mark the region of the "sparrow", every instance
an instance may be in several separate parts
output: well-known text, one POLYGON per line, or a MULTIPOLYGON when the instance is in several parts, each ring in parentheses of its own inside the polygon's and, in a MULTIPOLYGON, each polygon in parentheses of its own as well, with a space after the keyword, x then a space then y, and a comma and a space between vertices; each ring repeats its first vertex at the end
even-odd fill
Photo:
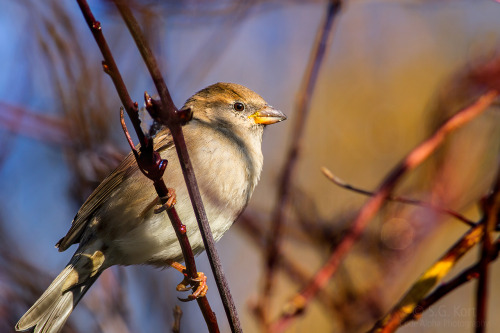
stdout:
MULTIPOLYGON (((166 214, 155 213, 158 197, 152 183, 139 170, 134 155, 130 153, 121 163, 96 189, 78 211, 67 234, 56 245, 60 251, 64 251, 74 244, 80 244, 67 265, 30 309, 24 314, 15 327, 18 332, 35 326, 35 332, 59 332, 76 305, 104 270, 113 265, 128 265, 147 264, 165 268, 169 263, 183 261, 182 253, 176 235, 166 214)), ((220 239, 245 208, 259 180, 263 165, 262 142, 264 126, 285 120, 286 116, 266 103, 262 97, 246 87, 231 83, 217 83, 200 91, 188 99, 181 110, 192 109, 192 119, 182 127, 186 143, 213 236, 216 241, 220 239)), ((202 252, 204 247, 190 200, 172 138, 168 129, 164 128, 156 133, 154 147, 169 164, 163 178, 165 183, 176 192, 176 210, 182 222, 186 225, 188 238, 195 254, 202 252)))

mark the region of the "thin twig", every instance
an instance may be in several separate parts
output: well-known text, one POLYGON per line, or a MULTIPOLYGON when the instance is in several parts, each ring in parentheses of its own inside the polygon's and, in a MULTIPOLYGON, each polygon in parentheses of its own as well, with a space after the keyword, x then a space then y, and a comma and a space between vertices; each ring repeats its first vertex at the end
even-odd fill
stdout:
MULTIPOLYGON (((79 5, 88 25, 91 30, 104 58, 103 66, 106 73, 109 74, 133 124, 140 141, 141 145, 140 153, 136 150, 125 125, 123 118, 123 111, 120 111, 121 123, 129 144, 135 156, 140 169, 147 177, 151 179, 159 197, 164 204, 167 200, 169 191, 163 180, 163 174, 167 164, 153 148, 153 142, 145 136, 141 129, 137 111, 138 107, 137 103, 132 102, 126 87, 102 32, 100 23, 96 21, 86 1, 84 0, 77 0, 79 5)), ((198 277, 193 253, 187 237, 185 227, 181 222, 176 212, 175 208, 171 207, 167 212, 179 241, 187 268, 187 276, 193 280, 198 277)), ((210 332, 219 332, 216 318, 210 306, 206 297, 197 298, 198 304, 202 312, 210 332)), ((194 280, 193 284, 196 289, 198 283, 194 280)))
POLYGON ((481 241, 482 236, 484 229, 482 224, 477 224, 475 227, 467 231, 441 258, 425 271, 409 289, 401 299, 393 308, 390 312, 376 323, 369 332, 372 333, 378 332, 389 333, 395 331, 401 324, 404 319, 415 310, 419 301, 425 297, 449 272, 462 257, 474 246, 481 241))
MULTIPOLYGON (((478 263, 462 271, 459 275, 447 282, 442 284, 430 294, 416 305, 414 311, 402 321, 401 326, 411 321, 419 319, 423 312, 452 291, 475 278, 479 277, 480 264, 478 263)), ((489 262, 496 260, 500 251, 500 238, 495 241, 493 255, 489 258, 489 262)))
POLYGON ((485 331, 486 325, 487 306, 488 286, 488 271, 490 260, 493 254, 494 246, 492 243, 492 235, 497 225, 500 211, 500 168, 497 172, 497 177, 492 192, 482 201, 482 208, 484 213, 484 217, 482 222, 484 226, 484 232, 482 241, 481 256, 479 262, 479 270, 478 285, 476 295, 476 302, 477 316, 475 329, 476 333, 481 333, 485 331))
POLYGON ((65 119, 35 112, 24 107, 19 106, 0 101, 0 126, 12 132, 36 139, 44 142, 66 146, 70 146, 74 143, 68 129, 68 123, 65 119))
POLYGON ((114 2, 130 32, 147 67, 155 85, 163 107, 159 115, 162 120, 162 123, 170 128, 174 124, 178 124, 176 113, 178 110, 174 104, 162 75, 159 69, 155 58, 145 38, 141 28, 127 4, 127 1, 119 0, 115 0, 114 2))
MULTIPOLYGON (((465 224, 470 227, 474 227, 475 223, 459 213, 452 210, 440 207, 429 202, 418 200, 397 196, 389 196, 386 200, 407 204, 414 205, 431 209, 437 212, 449 215, 457 219, 465 224)), ((353 186, 345 182, 341 179, 335 175, 326 167, 322 167, 321 170, 324 175, 331 181, 336 185, 352 191, 357 193, 369 196, 373 196, 375 194, 373 192, 367 191, 353 186)))
POLYGON ((287 157, 279 184, 277 203, 272 214, 272 224, 267 246, 266 257, 266 264, 264 276, 264 284, 260 301, 259 302, 260 311, 265 325, 267 325, 267 320, 269 300, 274 283, 274 274, 277 262, 280 255, 281 242, 283 225, 290 201, 290 193, 292 181, 295 172, 304 134, 311 99, 320 69, 327 49, 328 41, 335 17, 340 12, 341 4, 341 0, 331 0, 328 5, 325 17, 323 24, 320 28, 316 44, 311 54, 310 65, 303 78, 303 87, 298 98, 296 110, 296 118, 294 124, 292 140, 288 152, 287 157))
POLYGON ((173 308, 174 322, 172 326, 172 333, 179 333, 182 331, 180 330, 181 324, 182 312, 181 308, 177 305, 173 308))
POLYGON ((137 156, 138 154, 132 139, 128 130, 127 129, 124 117, 123 111, 123 107, 120 107, 120 121, 122 128, 123 131, 129 145, 134 155, 137 156))
POLYGON ((482 113, 499 95, 496 90, 489 90, 470 105, 458 112, 447 121, 429 138, 423 142, 410 152, 385 178, 374 194, 364 205, 353 222, 349 231, 324 265, 316 274, 313 280, 293 298, 292 303, 297 305, 297 310, 293 315, 283 316, 273 325, 273 331, 279 332, 284 330, 298 313, 302 312, 307 305, 326 284, 337 270, 340 264, 344 258, 349 252, 370 221, 375 215, 390 195, 391 192, 402 176, 419 165, 433 153, 437 147, 441 145, 447 135, 451 132, 464 125, 482 113))
MULTIPOLYGON (((386 319, 385 325, 378 325, 386 331, 391 332, 401 325, 409 321, 418 319, 423 312, 432 305, 447 294, 473 278, 478 278, 479 282, 476 303, 477 301, 477 316, 475 324, 476 330, 484 330, 486 326, 486 320, 485 313, 480 314, 480 311, 486 311, 486 301, 487 291, 485 287, 480 287, 481 283, 481 275, 487 273, 484 270, 484 265, 489 263, 497 258, 500 250, 500 238, 490 245, 491 247, 486 250, 484 248, 484 240, 486 232, 484 232, 482 237, 483 245, 480 261, 476 264, 464 271, 451 281, 442 285, 425 298, 419 301, 411 312, 405 316, 400 316, 397 318, 393 315, 391 319, 386 319), (485 307, 480 310, 480 306, 485 307)), ((483 216, 477 226, 484 230, 490 228, 490 235, 497 224, 500 210, 500 170, 498 170, 496 179, 492 190, 482 202, 483 216)), ((377 325, 371 331, 376 331, 377 325)))
MULTIPOLYGON (((312 275, 307 268, 307 265, 300 265, 302 264, 286 253, 282 253, 281 257, 277 264, 278 268, 282 270, 288 279, 297 284, 302 285, 311 279, 312 275)), ((265 229, 257 222, 255 217, 244 213, 238 220, 238 226, 244 230, 245 234, 249 236, 257 248, 265 248, 265 229)), ((334 306, 333 303, 333 294, 329 292, 326 292, 319 296, 319 300, 328 310, 332 310, 334 306)), ((259 313, 258 304, 254 304, 253 310, 259 313)))
POLYGON ((170 129, 176 149, 183 174, 197 220, 207 254, 232 332, 242 332, 241 326, 233 299, 229 289, 215 245, 206 214, 191 162, 188 153, 182 130, 181 124, 188 116, 189 110, 178 111, 171 98, 156 61, 140 28, 132 13, 124 1, 113 0, 136 43, 146 65, 152 77, 161 101, 161 108, 158 115, 158 120, 170 129))
MULTIPOLYGON (((179 242, 186 266, 186 276, 192 280, 193 287, 195 290, 199 287, 200 282, 196 280, 198 276, 195 259, 186 231, 185 225, 181 222, 174 205, 166 210, 179 242)), ((123 109, 120 109, 120 118, 122 127, 131 149, 135 156, 140 169, 147 177, 151 179, 162 204, 166 203, 169 197, 169 192, 163 180, 163 172, 166 167, 166 163, 160 165, 161 171, 149 168, 151 165, 144 158, 145 151, 138 152, 134 146, 123 117, 123 109)), ((219 332, 219 330, 216 317, 206 297, 200 297, 196 299, 207 325, 209 332, 215 333, 219 332)))
POLYGON ((147 141, 140 127, 140 124, 133 120, 138 111, 137 103, 134 103, 131 98, 113 57, 102 31, 100 22, 95 19, 86 1, 84 0, 77 0, 86 22, 90 29, 103 56, 104 60, 102 64, 106 73, 108 73, 112 80, 122 103, 128 115, 132 121, 134 129, 138 136, 141 145, 145 145, 147 141))

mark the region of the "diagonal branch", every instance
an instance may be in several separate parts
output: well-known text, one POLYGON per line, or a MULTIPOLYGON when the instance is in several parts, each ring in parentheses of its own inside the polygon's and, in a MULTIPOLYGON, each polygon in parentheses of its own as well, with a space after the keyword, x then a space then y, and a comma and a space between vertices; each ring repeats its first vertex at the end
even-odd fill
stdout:
MULTIPOLYGON (((447 282, 442 284, 425 298, 418 302, 413 312, 402 321, 402 325, 414 320, 418 320, 423 312, 452 291, 466 283, 479 276, 480 265, 478 263, 462 271, 459 275, 447 282)), ((497 239, 494 244, 494 250, 492 255, 489 259, 489 262, 496 260, 500 251, 500 239, 497 239)))
POLYGON ((230 326, 233 332, 241 332, 241 327, 235 305, 230 292, 215 245, 203 204, 191 162, 188 153, 182 130, 181 123, 190 117, 190 111, 178 111, 171 99, 169 92, 157 65, 156 61, 138 24, 129 8, 121 1, 113 0, 116 6, 120 12, 130 32, 134 39, 146 65, 152 77, 161 101, 161 107, 157 116, 159 121, 170 129, 175 145, 184 177, 207 254, 230 326))
POLYGON ((482 242, 481 255, 479 261, 479 273, 477 290, 476 295, 476 307, 477 311, 476 326, 476 333, 484 332, 486 327, 487 302, 488 288, 488 271, 490 259, 493 255, 494 249, 494 245, 492 242, 492 235, 497 226, 500 212, 500 168, 497 172, 497 177, 492 192, 482 201, 482 208, 484 212, 484 217, 482 223, 484 227, 484 232, 482 242))
POLYGON ((316 274, 312 281, 294 297, 290 304, 296 304, 296 311, 292 314, 286 316, 282 316, 273 326, 273 331, 281 331, 285 329, 296 315, 302 312, 307 305, 327 283, 337 270, 341 262, 349 252, 370 221, 376 214, 390 195, 392 191, 402 176, 419 165, 433 153, 442 143, 447 135, 453 131, 469 122, 480 114, 495 101, 499 94, 495 89, 490 89, 471 104, 458 112, 447 121, 429 138, 423 142, 410 152, 385 178, 374 194, 364 205, 353 222, 348 232, 344 238, 321 269, 316 274))
MULTIPOLYGON (((140 121, 138 115, 138 105, 132 101, 102 32, 100 23, 96 21, 86 1, 84 0, 77 0, 79 5, 88 25, 91 30, 104 58, 103 66, 105 71, 111 77, 122 102, 125 107, 139 138, 141 145, 140 153, 136 150, 125 126, 123 118, 123 111, 120 113, 121 117, 121 122, 128 142, 135 156, 139 166, 146 176, 152 180, 158 195, 163 203, 167 201, 169 194, 168 190, 163 180, 163 175, 166 165, 157 152, 153 150, 153 144, 152 140, 145 136, 140 127, 140 121)), ((181 222, 176 212, 175 208, 171 207, 167 212, 179 241, 187 268, 186 275, 192 279, 196 279, 198 275, 193 253, 186 234, 185 227, 181 222)), ((210 332, 219 332, 215 314, 213 313, 206 297, 196 298, 205 319, 210 332)), ((175 113, 175 106, 174 109, 167 109, 175 113)), ((181 124, 177 121, 177 125, 180 129, 181 124)), ((180 121, 183 117, 179 117, 180 121)))
MULTIPOLYGON (((498 214, 500 206, 500 173, 499 173, 492 192, 484 199, 483 215, 480 221, 475 227, 471 229, 434 264, 424 273, 387 315, 376 323, 370 332, 380 332, 389 333, 394 331, 404 322, 409 318, 414 319, 416 315, 422 313, 424 306, 428 307, 430 301, 434 302, 440 297, 465 282, 464 279, 471 278, 462 274, 460 278, 449 286, 439 292, 426 301, 425 295, 440 282, 460 258, 476 244, 482 241, 484 246, 485 234, 488 232, 486 228, 490 223, 493 230, 498 220, 498 214), (419 304, 423 301, 423 305, 419 304)), ((481 285, 481 275, 488 273, 484 269, 484 265, 488 265, 498 253, 495 253, 496 249, 494 244, 490 242, 486 255, 484 249, 481 255, 481 261, 466 271, 475 272, 481 285)), ((486 323, 485 318, 485 313, 481 314, 479 310, 479 303, 478 308, 476 324, 476 330, 484 329, 486 323)), ((482 304, 486 309, 486 287, 478 287, 477 302, 482 304)))
POLYGON ((123 105, 129 117, 132 121, 134 129, 138 136, 141 146, 147 146, 147 140, 142 131, 140 126, 140 122, 137 115, 138 109, 138 105, 132 101, 122 77, 103 34, 100 22, 95 19, 86 1, 84 0, 77 0, 86 21, 103 56, 104 60, 102 64, 104 70, 111 78, 123 105))
POLYGON ((71 136, 68 129, 68 123, 64 118, 60 118, 37 113, 20 106, 14 105, 1 101, 0 102, 0 126, 12 132, 46 142, 66 146, 73 144, 71 136))
MULTIPOLYGON (((418 200, 397 196, 389 196, 386 200, 428 208, 440 213, 449 215, 455 218, 470 227, 474 227, 475 223, 464 216, 452 210, 435 205, 429 202, 418 200)), ((334 184, 357 193, 369 196, 373 196, 375 194, 373 192, 367 191, 351 185, 345 182, 341 179, 333 174, 330 170, 325 167, 322 167, 321 170, 324 175, 331 181, 334 183, 334 184)))
POLYGON ((265 324, 267 323, 268 305, 274 283, 274 274, 280 254, 282 231, 286 213, 290 202, 291 183, 295 172, 304 134, 311 99, 327 47, 334 20, 341 8, 341 0, 330 0, 327 9, 323 24, 320 28, 315 46, 311 54, 310 65, 303 78, 303 86, 298 97, 296 109, 296 117, 294 125, 292 140, 279 184, 277 201, 271 219, 272 223, 266 250, 266 264, 264 276, 264 284, 260 301, 259 302, 259 309, 265 324))
POLYGON ((371 333, 378 332, 390 333, 396 330, 404 319, 416 310, 419 301, 425 297, 449 272, 462 257, 475 245, 480 242, 484 229, 482 224, 478 224, 477 226, 467 231, 462 238, 455 243, 442 257, 423 273, 388 314, 376 323, 369 332, 371 333))

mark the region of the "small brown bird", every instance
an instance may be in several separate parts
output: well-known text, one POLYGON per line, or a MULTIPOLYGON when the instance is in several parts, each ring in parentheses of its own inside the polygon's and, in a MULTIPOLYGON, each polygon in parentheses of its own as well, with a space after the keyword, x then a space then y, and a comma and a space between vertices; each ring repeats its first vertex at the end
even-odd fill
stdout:
MULTIPOLYGON (((133 155, 129 154, 124 160, 97 188, 78 211, 66 236, 57 243, 60 252, 66 250, 73 244, 79 243, 79 247, 66 267, 16 325, 16 330, 26 330, 36 325, 35 332, 59 332, 74 308, 90 287, 104 270, 113 265, 147 264, 162 267, 173 261, 183 261, 182 254, 174 231, 166 214, 155 214, 154 208, 157 203, 157 195, 152 184, 139 170, 133 155)), ((190 108, 193 112, 193 119, 183 127, 183 132, 213 235, 216 241, 230 227, 246 206, 260 177, 263 161, 261 146, 264 126, 287 119, 284 114, 268 105, 258 94, 243 86, 230 83, 217 83, 202 90, 187 100, 183 108, 190 108)), ((171 135, 167 129, 162 129, 155 138, 155 148, 169 163, 164 176, 165 183, 176 190, 177 198, 176 209, 181 221, 187 226, 187 233, 194 252, 201 253, 204 247, 191 204, 171 135)))

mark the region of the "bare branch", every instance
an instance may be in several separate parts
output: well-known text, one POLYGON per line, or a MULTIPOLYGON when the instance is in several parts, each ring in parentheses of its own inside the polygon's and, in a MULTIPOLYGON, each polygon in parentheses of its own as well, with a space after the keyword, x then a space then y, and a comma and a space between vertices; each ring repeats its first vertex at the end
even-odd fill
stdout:
POLYGON ((174 308, 173 312, 174 318, 174 322, 172 326, 172 333, 179 333, 181 332, 180 328, 181 324, 180 325, 182 314, 183 314, 181 309, 177 304, 174 308))
POLYGON ((441 126, 432 136, 423 142, 410 152, 385 178, 375 193, 364 205, 353 222, 349 231, 324 265, 316 274, 313 280, 294 297, 290 304, 297 304, 295 313, 283 316, 273 325, 273 331, 281 331, 285 329, 296 315, 302 312, 307 305, 327 283, 338 268, 342 261, 349 252, 370 221, 380 209, 402 176, 419 165, 435 151, 437 147, 441 145, 444 139, 448 134, 469 122, 487 109, 499 95, 496 90, 492 89, 486 92, 470 105, 458 112, 441 126))
POLYGON ((482 202, 482 207, 484 214, 484 216, 481 222, 484 227, 484 232, 482 241, 481 256, 479 262, 479 271, 478 284, 476 296, 476 307, 477 311, 476 326, 476 333, 481 333, 485 331, 486 325, 487 306, 488 286, 488 271, 490 259, 493 255, 494 245, 492 242, 492 236, 498 224, 498 219, 500 212, 500 168, 497 172, 497 178, 495 182, 493 190, 482 202))
POLYGON ((122 103, 133 124, 136 133, 142 146, 147 146, 147 141, 140 127, 140 122, 137 115, 138 109, 137 103, 133 102, 130 96, 107 43, 102 32, 101 23, 95 19, 86 1, 84 0, 77 0, 78 3, 88 25, 100 49, 104 59, 103 64, 103 69, 111 78, 113 82, 122 103))
POLYGON ((190 110, 186 110, 178 111, 173 102, 167 87, 160 72, 156 61, 138 24, 128 6, 122 1, 113 1, 121 14, 130 32, 134 39, 146 65, 152 77, 161 101, 161 108, 158 113, 157 120, 166 125, 170 129, 175 145, 181 167, 202 237, 207 254, 225 310, 232 332, 240 332, 242 331, 235 305, 231 295, 227 281, 224 275, 221 263, 217 252, 204 207, 184 138, 181 125, 185 120, 190 118, 190 110))
MULTIPOLYGON (((125 125, 123 118, 123 112, 120 112, 122 126, 130 146, 135 156, 140 169, 146 176, 152 180, 155 188, 162 204, 166 203, 169 197, 169 192, 163 180, 163 175, 168 162, 162 160, 158 152, 153 150, 153 142, 145 136, 140 127, 140 121, 138 117, 138 105, 131 100, 126 87, 102 32, 100 23, 96 21, 88 5, 85 0, 77 0, 84 16, 104 57, 103 67, 106 73, 110 75, 121 99, 126 108, 141 143, 140 154, 135 148, 125 125)), ((198 277, 194 256, 188 239, 186 233, 186 229, 180 220, 176 212, 175 208, 171 207, 167 212, 179 241, 187 268, 187 276, 194 280, 198 277)), ((219 332, 216 318, 210 306, 206 297, 196 298, 202 312, 210 332, 219 332)), ((175 113, 176 110, 165 85, 163 92, 162 101, 170 98, 171 104, 165 110, 175 113)), ((173 124, 180 129, 180 122, 173 124)), ((182 131, 177 134, 183 140, 182 131)), ((170 130, 175 129, 174 125, 170 130)), ((123 3, 119 6, 124 7, 123 3)), ((196 288, 197 282, 194 287, 196 288)))
MULTIPOLYGON (((328 44, 328 40, 333 26, 334 19, 340 11, 342 2, 339 0, 330 0, 328 5, 324 21, 318 32, 318 37, 312 53, 309 67, 306 71, 303 80, 303 88, 300 90, 295 113, 296 117, 293 129, 292 143, 290 145, 281 178, 279 184, 277 201, 271 218, 272 224, 267 246, 266 259, 266 264, 264 276, 264 284, 260 301, 259 302, 260 311, 264 317, 269 313, 267 308, 273 287, 274 281, 274 274, 278 259, 280 255, 281 237, 283 226, 290 201, 290 193, 292 181, 296 168, 302 142, 311 99, 312 95, 328 44)), ((264 324, 267 324, 268 319, 264 318, 264 324)))
MULTIPOLYGON (((390 196, 386 199, 389 201, 393 201, 408 204, 414 205, 431 209, 437 212, 449 215, 455 218, 464 223, 470 227, 474 227, 475 223, 462 215, 452 210, 440 207, 428 202, 396 196, 390 196)), ((369 196, 373 196, 375 194, 373 192, 367 191, 353 186, 348 184, 338 177, 333 174, 330 170, 325 167, 322 167, 321 170, 326 177, 336 185, 352 191, 357 193, 369 196)))
MULTIPOLYGON (((411 321, 419 319, 422 313, 438 301, 447 295, 447 294, 473 279, 478 278, 480 269, 479 262, 471 267, 463 271, 457 276, 448 282, 442 284, 428 296, 420 301, 416 306, 414 310, 411 314, 404 319, 401 324, 403 325, 411 321)), ((497 239, 494 245, 495 247, 494 251, 493 256, 489 258, 490 262, 497 259, 498 255, 500 251, 500 239, 497 239)))
POLYGON ((64 119, 37 113, 20 106, 12 105, 4 102, 0 102, 0 127, 3 127, 12 132, 46 142, 65 146, 73 144, 68 128, 67 121, 64 119))
POLYGON ((389 314, 377 322, 370 332, 393 332, 404 322, 408 321, 407 317, 415 318, 416 315, 423 312, 423 309, 419 308, 419 304, 423 301, 423 306, 427 307, 430 306, 429 301, 433 303, 450 291, 462 284, 472 277, 468 275, 461 274, 458 279, 437 294, 433 293, 434 294, 429 300, 425 301, 424 297, 450 270, 459 259, 476 244, 481 241, 483 242, 483 251, 480 262, 468 270, 470 275, 472 271, 476 272, 480 282, 477 295, 478 309, 478 313, 476 323, 476 330, 483 330, 485 327, 485 314, 479 314, 479 308, 480 304, 485 307, 486 299, 486 287, 480 287, 481 283, 481 275, 487 273, 483 266, 489 264, 492 259, 497 255, 495 246, 492 243, 484 254, 484 236, 487 232, 485 225, 491 224, 493 230, 497 223, 500 206, 500 173, 499 173, 492 192, 486 197, 484 207, 483 216, 478 224, 470 230, 432 266, 417 280, 405 295, 398 303, 389 314))
POLYGON ((453 268, 457 261, 475 245, 480 242, 484 230, 483 225, 479 224, 471 229, 458 241, 435 263, 423 273, 391 311, 390 313, 376 323, 370 332, 392 332, 396 330, 404 319, 414 311, 419 301, 442 280, 447 273, 453 268))

